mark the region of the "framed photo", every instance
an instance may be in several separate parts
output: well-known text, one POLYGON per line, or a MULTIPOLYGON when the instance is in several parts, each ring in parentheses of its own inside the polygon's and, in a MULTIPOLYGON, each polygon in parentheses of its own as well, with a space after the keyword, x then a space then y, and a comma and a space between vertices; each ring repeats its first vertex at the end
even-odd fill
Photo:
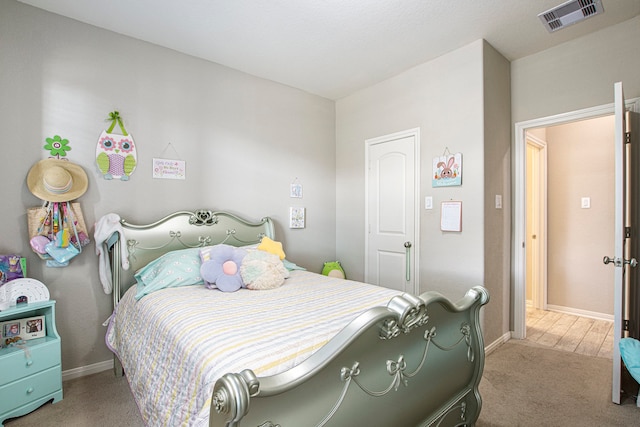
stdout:
POLYGON ((290 186, 290 197, 293 198, 302 198, 303 196, 303 188, 302 184, 296 183, 292 183, 290 186))
POLYGON ((305 207, 290 207, 290 223, 289 227, 295 229, 305 228, 305 207))
POLYGON ((45 337, 46 333, 45 316, 35 316, 33 317, 20 319, 16 319, 0 323, 0 329, 2 337, 2 345, 8 345, 21 340, 28 340, 45 337))

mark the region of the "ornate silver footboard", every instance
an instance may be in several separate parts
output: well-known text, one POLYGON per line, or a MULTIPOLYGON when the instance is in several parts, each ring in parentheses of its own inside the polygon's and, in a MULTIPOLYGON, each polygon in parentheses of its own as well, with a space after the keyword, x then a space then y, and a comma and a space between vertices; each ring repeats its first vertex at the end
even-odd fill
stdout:
POLYGON ((211 404, 210 427, 227 427, 386 426, 473 426, 481 410, 481 399, 478 389, 484 365, 484 345, 479 323, 479 309, 490 300, 486 288, 474 287, 458 302, 453 303, 439 293, 427 292, 418 297, 407 295, 394 297, 386 307, 376 307, 359 316, 313 356, 289 371, 269 377, 258 378, 249 370, 224 375, 215 385, 211 404))

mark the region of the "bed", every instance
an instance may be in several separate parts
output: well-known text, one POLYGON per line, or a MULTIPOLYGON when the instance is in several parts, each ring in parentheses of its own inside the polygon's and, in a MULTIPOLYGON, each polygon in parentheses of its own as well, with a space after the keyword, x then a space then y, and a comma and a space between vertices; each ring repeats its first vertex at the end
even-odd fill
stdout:
POLYGON ((291 253, 282 260, 287 276, 282 285, 266 290, 239 289, 235 292, 222 292, 190 277, 195 256, 205 248, 225 245, 255 251, 263 241, 277 242, 271 218, 250 221, 230 213, 202 210, 176 212, 151 224, 137 225, 121 218, 105 241, 113 290, 114 312, 108 324, 106 342, 114 354, 115 373, 125 376, 146 425, 247 426, 273 427, 336 426, 453 426, 474 425, 482 407, 478 388, 484 364, 484 344, 479 322, 480 308, 490 300, 484 287, 473 287, 455 303, 435 291, 416 296, 381 287, 309 272, 290 261, 291 253), (141 271, 148 272, 153 264, 153 275, 175 267, 182 282, 141 293, 148 283, 140 283, 141 271))

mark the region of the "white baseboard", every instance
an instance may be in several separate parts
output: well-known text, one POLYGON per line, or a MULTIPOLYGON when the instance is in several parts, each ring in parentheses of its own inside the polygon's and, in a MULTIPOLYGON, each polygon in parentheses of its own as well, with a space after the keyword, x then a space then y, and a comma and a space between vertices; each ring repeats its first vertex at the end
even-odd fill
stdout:
POLYGON ((499 347, 506 342, 511 339, 511 332, 507 332, 502 336, 498 338, 498 339, 486 346, 485 347, 485 355, 488 355, 499 347))
POLYGON ((70 369, 62 372, 62 380, 64 381, 89 375, 105 371, 106 370, 113 369, 114 363, 113 359, 105 361, 96 363, 91 365, 70 369))
POLYGON ((568 307, 547 304, 547 310, 557 312, 595 319, 613 322, 614 320, 614 316, 609 314, 595 312, 568 307))

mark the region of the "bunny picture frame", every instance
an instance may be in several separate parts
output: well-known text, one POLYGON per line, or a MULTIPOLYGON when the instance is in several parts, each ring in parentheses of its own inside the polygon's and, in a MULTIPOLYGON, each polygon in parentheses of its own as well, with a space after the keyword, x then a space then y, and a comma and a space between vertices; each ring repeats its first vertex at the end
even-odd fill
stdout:
POLYGON ((449 153, 447 148, 444 154, 433 158, 432 187, 439 187, 458 186, 462 185, 462 153, 457 153, 453 154, 449 153))

